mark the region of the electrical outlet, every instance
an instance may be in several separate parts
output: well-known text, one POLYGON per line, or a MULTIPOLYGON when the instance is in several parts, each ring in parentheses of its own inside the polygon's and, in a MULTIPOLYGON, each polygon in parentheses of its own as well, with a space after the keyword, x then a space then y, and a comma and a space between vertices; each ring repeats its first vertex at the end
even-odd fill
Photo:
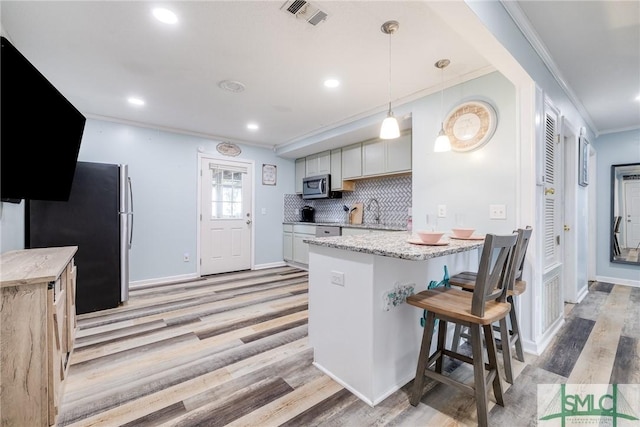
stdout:
POLYGON ((490 205, 489 210, 490 210, 489 214, 489 218, 492 219, 506 219, 506 205, 490 205))
POLYGON ((190 258, 190 256, 188 252, 185 252, 183 255, 183 261, 185 262, 189 262, 190 258))
POLYGON ((331 279, 331 283, 336 285, 343 286, 344 286, 344 273, 335 271, 331 271, 330 274, 331 279))
POLYGON ((446 218, 446 205, 438 205, 438 218, 446 218))

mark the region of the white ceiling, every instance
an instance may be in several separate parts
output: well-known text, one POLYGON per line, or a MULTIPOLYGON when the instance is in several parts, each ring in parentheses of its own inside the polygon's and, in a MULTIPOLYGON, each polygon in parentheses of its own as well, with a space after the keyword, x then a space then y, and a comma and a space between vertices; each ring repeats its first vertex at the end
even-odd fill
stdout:
MULTIPOLYGON (((400 21, 399 31, 391 37, 391 86, 394 105, 440 90, 444 86, 455 84, 491 72, 494 68, 430 10, 428 1, 323 1, 311 2, 329 15, 326 21, 314 26, 282 10, 285 1, 178 1, 161 3, 178 14, 179 23, 173 27, 156 21, 150 13, 156 2, 138 1, 4 1, 0 2, 2 33, 85 115, 200 135, 210 138, 273 147, 295 142, 351 121, 386 111, 388 99, 389 39, 379 28, 388 19, 400 21), (216 85, 226 79, 240 81, 247 87, 243 93, 229 93, 216 85), (131 107, 125 100, 134 94, 147 101, 144 107, 131 107), (337 89, 325 89, 321 83, 330 76, 342 81, 337 89), (443 75, 433 64, 442 57, 452 59, 443 75), (260 125, 258 132, 245 129, 250 120, 260 125)), ((555 71, 592 122, 596 133, 640 126, 640 103, 627 103, 640 93, 640 39, 638 1, 524 1, 519 4, 556 64, 555 71)))
POLYGON ((640 102, 636 99, 640 94, 640 2, 636 0, 628 1, 615 0, 603 1, 517 1, 520 7, 538 39, 551 57, 549 66, 567 88, 576 105, 590 123, 593 130, 599 134, 631 129, 640 128, 640 102))

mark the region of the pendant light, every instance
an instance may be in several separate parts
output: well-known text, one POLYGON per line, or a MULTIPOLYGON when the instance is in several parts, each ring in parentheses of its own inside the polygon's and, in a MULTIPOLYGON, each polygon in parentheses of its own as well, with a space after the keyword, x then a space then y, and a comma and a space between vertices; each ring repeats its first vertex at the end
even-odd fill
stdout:
POLYGON ((387 115, 382 124, 380 131, 380 139, 394 139, 399 137, 400 135, 399 127, 397 119, 395 118, 391 109, 391 35, 397 31, 399 27, 399 22, 391 20, 384 23, 381 27, 382 32, 389 35, 389 106, 387 115))
POLYGON ((444 80, 444 68, 450 64, 450 60, 446 59, 441 59, 435 63, 435 67, 441 69, 441 105, 440 109, 441 123, 441 128, 437 137, 435 141, 434 148, 434 152, 444 152, 451 151, 451 144, 449 138, 444 130, 443 123, 444 118, 443 115, 443 102, 444 80))

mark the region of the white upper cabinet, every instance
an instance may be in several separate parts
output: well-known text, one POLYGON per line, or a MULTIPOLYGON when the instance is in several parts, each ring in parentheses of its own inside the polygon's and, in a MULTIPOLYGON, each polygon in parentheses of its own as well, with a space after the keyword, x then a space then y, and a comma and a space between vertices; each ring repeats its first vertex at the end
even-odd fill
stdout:
POLYGON ((330 158, 331 156, 331 166, 330 170, 331 176, 331 191, 342 191, 342 150, 340 149, 331 150, 330 158))
POLYGON ((362 175, 362 143, 358 143, 342 148, 342 179, 345 180, 361 177, 362 175))
POLYGON ((400 136, 399 138, 391 140, 385 140, 385 156, 386 161, 385 168, 385 173, 389 173, 411 171, 412 167, 412 154, 411 133, 407 133, 400 136))
POLYGON ((411 172, 412 164, 412 150, 411 131, 402 134, 398 139, 386 140, 375 139, 350 145, 345 147, 319 153, 302 158, 296 160, 296 185, 295 183, 296 193, 302 193, 302 181, 303 177, 331 174, 331 191, 354 191, 354 185, 351 180, 368 177, 411 172))
POLYGON ((396 139, 386 140, 375 140, 363 142, 362 147, 363 159, 362 157, 363 171, 363 176, 381 175, 411 171, 411 133, 405 133, 396 139))
POLYGON ((295 160, 295 192, 300 195, 303 191, 303 178, 305 177, 306 169, 306 165, 305 158, 300 158, 295 160))
POLYGON ((309 156, 306 157, 306 177, 328 174, 332 173, 331 172, 331 155, 330 151, 326 151, 320 153, 309 156))
POLYGON ((385 140, 373 140, 373 141, 362 142, 362 171, 364 176, 373 175, 377 175, 385 173, 385 140))

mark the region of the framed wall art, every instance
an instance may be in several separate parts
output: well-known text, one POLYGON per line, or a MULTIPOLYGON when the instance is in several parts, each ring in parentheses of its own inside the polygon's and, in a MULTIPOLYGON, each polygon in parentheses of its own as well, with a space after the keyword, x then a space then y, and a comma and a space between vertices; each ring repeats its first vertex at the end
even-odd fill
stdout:
POLYGON ((277 179, 277 166, 269 164, 262 164, 262 185, 276 185, 277 179))
POLYGON ((585 136, 579 136, 579 151, 578 155, 579 159, 578 172, 578 182, 580 186, 588 186, 589 164, 589 143, 585 136))

